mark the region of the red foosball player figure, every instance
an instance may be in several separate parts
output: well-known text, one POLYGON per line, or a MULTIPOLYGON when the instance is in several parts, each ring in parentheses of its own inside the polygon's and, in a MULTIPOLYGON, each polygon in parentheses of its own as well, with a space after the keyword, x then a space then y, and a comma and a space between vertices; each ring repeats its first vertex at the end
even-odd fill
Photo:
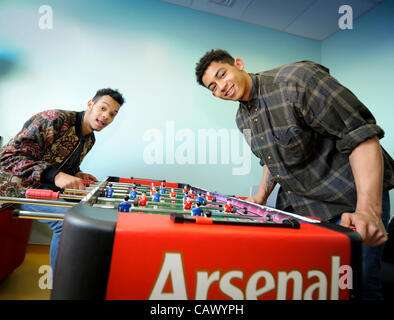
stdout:
POLYGON ((176 191, 175 193, 174 188, 171 188, 170 197, 172 199, 176 199, 176 191))
POLYGON ((152 182, 150 189, 150 194, 151 196, 155 193, 156 189, 154 185, 154 182, 152 182))
POLYGON ((175 203, 176 195, 177 197, 175 190, 174 192, 174 188, 171 188, 170 197, 172 199, 173 199, 172 203, 175 203))
POLYGON ((187 196, 186 200, 183 203, 183 209, 186 210, 191 210, 192 204, 192 200, 191 202, 190 196, 187 196))
POLYGON ((224 206, 224 211, 227 213, 231 213, 233 208, 232 204, 231 203, 231 199, 227 199, 227 203, 224 206))
POLYGON ((186 185, 183 187, 183 193, 187 193, 188 191, 188 189, 186 185))
POLYGON ((138 200, 139 204, 139 206, 146 206, 148 199, 146 196, 146 192, 142 192, 142 195, 140 196, 138 200))
POLYGON ((206 196, 206 201, 208 202, 212 202, 212 194, 211 196, 209 191, 207 191, 206 196))
POLYGON ((191 189, 189 192, 190 199, 191 198, 193 201, 195 199, 195 195, 191 189))

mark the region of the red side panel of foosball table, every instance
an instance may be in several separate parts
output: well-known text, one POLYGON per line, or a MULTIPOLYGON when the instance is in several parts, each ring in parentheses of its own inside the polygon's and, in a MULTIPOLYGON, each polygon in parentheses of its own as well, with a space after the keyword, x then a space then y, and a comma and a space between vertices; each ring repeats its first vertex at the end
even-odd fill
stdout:
MULTIPOLYGON (((350 240, 343 234, 310 224, 301 224, 300 229, 219 225, 199 225, 192 223, 177 224, 171 221, 170 216, 134 213, 120 213, 118 218, 107 290, 106 299, 132 299, 143 300, 152 298, 152 292, 156 285, 168 253, 174 254, 183 261, 172 269, 180 272, 168 274, 162 297, 175 298, 172 294, 174 284, 186 288, 188 299, 196 299, 198 277, 212 277, 213 281, 205 298, 210 300, 235 298, 225 293, 220 286, 220 281, 227 284, 229 275, 242 275, 231 280, 229 286, 234 286, 228 290, 236 296, 247 298, 248 287, 253 275, 270 273, 275 281, 275 288, 264 294, 259 295, 257 299, 277 299, 279 287, 279 272, 292 276, 302 276, 302 300, 313 290, 313 299, 317 299, 320 292, 327 299, 331 298, 332 261, 339 258, 341 265, 350 265, 350 240)), ((286 299, 293 299, 292 280, 288 280, 286 299)), ((349 289, 338 290, 338 299, 349 299, 349 289)), ((260 279, 256 286, 261 288, 265 285, 264 280, 260 279)))
MULTIPOLYGON (((139 179, 121 178, 119 178, 119 182, 122 183, 130 183, 130 184, 134 182, 137 184, 140 184, 150 186, 151 186, 153 181, 154 185, 155 186, 161 186, 162 181, 151 180, 139 179)), ((178 183, 166 182, 165 183, 165 187, 168 188, 178 188, 178 183)))
POLYGON ((13 210, 5 209, 0 210, 0 280, 17 268, 23 261, 25 256, 27 244, 32 223, 32 220, 20 219, 16 219, 12 217, 13 210))

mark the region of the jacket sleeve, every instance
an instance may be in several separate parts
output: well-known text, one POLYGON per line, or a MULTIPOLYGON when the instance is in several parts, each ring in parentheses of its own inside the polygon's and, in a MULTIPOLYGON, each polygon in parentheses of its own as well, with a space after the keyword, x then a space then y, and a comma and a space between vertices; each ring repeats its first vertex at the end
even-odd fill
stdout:
POLYGON ((46 170, 48 171, 53 170, 51 164, 41 160, 47 147, 51 145, 62 130, 65 130, 68 125, 67 119, 64 113, 59 110, 49 110, 40 113, 34 116, 27 121, 20 132, 3 148, 0 154, 0 170, 4 171, 13 175, 21 178, 24 186, 31 186, 40 183, 42 173, 46 170))

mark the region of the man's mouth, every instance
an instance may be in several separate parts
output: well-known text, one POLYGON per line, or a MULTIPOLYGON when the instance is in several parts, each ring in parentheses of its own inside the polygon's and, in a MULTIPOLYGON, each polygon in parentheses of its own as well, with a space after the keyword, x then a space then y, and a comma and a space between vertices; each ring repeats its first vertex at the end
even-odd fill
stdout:
POLYGON ((96 121, 99 126, 99 127, 103 128, 107 125, 106 124, 105 122, 98 119, 96 119, 96 121))
POLYGON ((234 85, 233 85, 226 91, 225 96, 226 97, 231 98, 234 94, 235 90, 234 89, 234 85))

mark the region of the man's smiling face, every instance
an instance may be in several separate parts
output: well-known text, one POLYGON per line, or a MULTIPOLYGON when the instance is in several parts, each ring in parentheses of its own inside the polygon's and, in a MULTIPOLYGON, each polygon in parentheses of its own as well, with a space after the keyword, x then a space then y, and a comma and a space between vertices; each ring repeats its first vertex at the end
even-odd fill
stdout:
POLYGON ((92 100, 89 101, 87 110, 85 113, 83 128, 83 134, 85 135, 93 131, 100 131, 111 123, 114 119, 119 110, 120 106, 118 102, 114 100, 111 96, 107 95, 101 97, 95 102, 92 100))
POLYGON ((243 69, 244 65, 241 59, 236 59, 234 65, 231 65, 227 63, 213 61, 208 67, 204 73, 202 80, 205 86, 211 91, 214 96, 225 100, 240 101, 247 101, 248 100, 251 88, 251 81, 249 81, 249 76, 243 69))

